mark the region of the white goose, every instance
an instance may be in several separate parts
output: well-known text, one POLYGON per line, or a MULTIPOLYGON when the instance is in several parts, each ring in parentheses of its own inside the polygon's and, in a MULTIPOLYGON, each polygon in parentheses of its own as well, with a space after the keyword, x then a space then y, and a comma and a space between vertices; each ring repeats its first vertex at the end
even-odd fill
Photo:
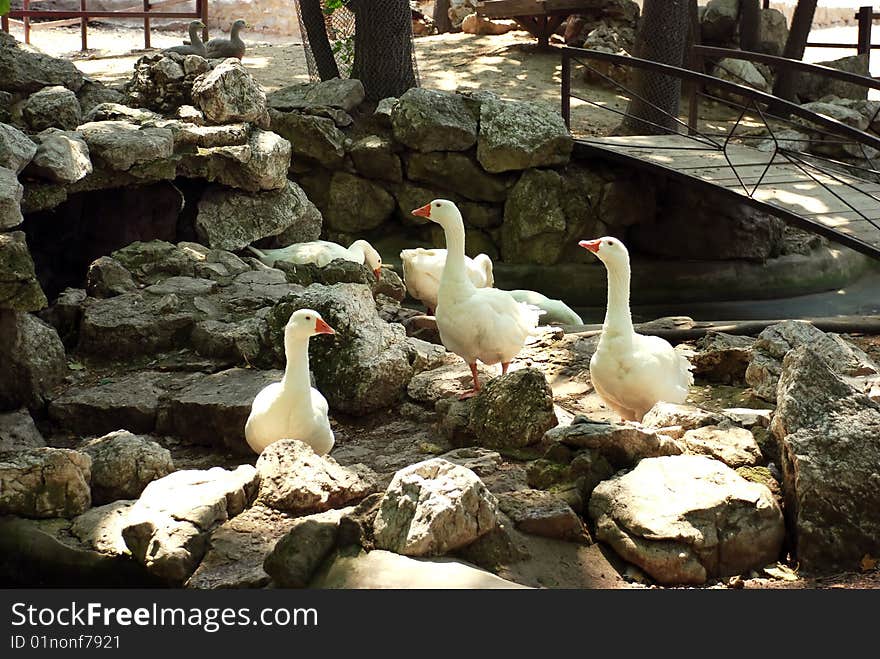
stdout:
POLYGON ((630 309, 630 264, 628 251, 619 239, 604 237, 595 240, 581 241, 579 245, 596 255, 606 265, 608 281, 607 306, 606 315, 597 349, 590 361, 590 373, 593 387, 606 404, 625 420, 640 421, 646 412, 658 402, 683 403, 693 382, 692 367, 687 358, 674 350, 668 342, 660 337, 640 335, 634 332, 630 309))
POLYGON ((516 300, 536 307, 544 312, 541 317, 541 324, 548 324, 554 323, 572 325, 583 325, 581 317, 562 301, 549 298, 535 291, 520 289, 508 291, 516 300))
POLYGON ((336 243, 320 240, 307 242, 297 243, 282 248, 261 250, 249 246, 248 249, 253 253, 265 264, 271 267, 278 261, 283 261, 295 264, 314 264, 320 267, 324 267, 335 259, 343 259, 367 265, 373 272, 376 278, 380 277, 382 262, 380 255, 367 240, 356 240, 347 248, 336 243))
MULTIPOLYGON (((410 296, 422 302, 428 308, 428 313, 432 315, 436 309, 440 282, 447 256, 447 250, 438 248, 427 249, 421 248, 403 249, 400 253, 402 262, 405 285, 410 296)), ((465 267, 467 276, 476 288, 492 287, 494 283, 493 265, 489 256, 481 253, 472 259, 465 256, 465 267)))
POLYGON ((536 310, 515 300, 508 292, 492 288, 476 288, 467 276, 465 268, 465 234, 462 216, 454 203, 448 200, 436 199, 426 205, 411 212, 415 215, 436 222, 444 229, 448 254, 439 287, 436 320, 441 340, 446 348, 462 357, 471 369, 474 387, 463 398, 476 394, 480 387, 476 364, 477 360, 489 365, 502 363, 502 374, 506 373, 510 362, 518 353, 538 323, 538 314, 536 310))
POLYGON ((246 442, 258 455, 270 444, 282 439, 297 439, 311 446, 317 455, 324 455, 332 449, 335 440, 328 419, 329 406, 323 395, 310 384, 308 352, 309 337, 319 334, 335 334, 334 330, 326 323, 316 311, 302 308, 291 315, 284 332, 286 366, 282 380, 268 385, 259 392, 254 400, 245 427, 246 442))

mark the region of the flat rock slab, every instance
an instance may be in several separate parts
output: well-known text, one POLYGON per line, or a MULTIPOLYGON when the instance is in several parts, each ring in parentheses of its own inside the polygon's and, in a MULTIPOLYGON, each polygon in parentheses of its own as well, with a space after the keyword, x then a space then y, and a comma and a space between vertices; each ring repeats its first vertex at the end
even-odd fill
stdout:
POLYGON ((589 542, 589 535, 579 517, 563 499, 551 493, 538 490, 520 490, 497 495, 500 510, 510 517, 518 529, 524 532, 563 540, 589 542))
POLYGON ((280 380, 283 375, 282 371, 233 368, 198 379, 189 386, 171 395, 162 403, 157 422, 157 432, 173 435, 192 443, 226 447, 244 454, 252 453, 244 440, 244 427, 254 399, 262 388, 280 380))
POLYGON ((91 494, 89 486, 91 463, 90 457, 77 451, 45 447, 28 449, 0 454, 0 515, 7 514, 38 518, 59 517, 73 517, 87 510, 91 504, 91 494))
POLYGON ((337 556, 327 571, 321 574, 310 584, 310 588, 337 589, 516 589, 525 587, 459 561, 451 559, 416 559, 381 550, 376 550, 368 553, 337 556))
POLYGON ((589 505, 589 513, 596 525, 597 538, 608 543, 626 560, 637 565, 660 584, 703 584, 708 578, 738 574, 777 561, 785 531, 781 508, 765 486, 749 482, 721 462, 702 456, 668 456, 643 459, 632 471, 600 483, 593 492, 589 505))
POLYGON ((620 467, 632 466, 642 458, 682 454, 682 448, 674 439, 649 428, 643 428, 628 424, 597 422, 581 417, 576 417, 571 425, 553 428, 544 435, 544 442, 560 443, 570 448, 586 448, 598 450, 612 465, 620 467))
POLYGON ((745 466, 753 466, 759 464, 763 458, 761 451, 751 431, 741 427, 706 426, 685 432, 680 442, 688 454, 707 455, 723 462, 733 468, 745 466))
POLYGON ((135 559, 144 564, 151 573, 171 583, 182 583, 193 573, 207 550, 211 532, 224 522, 242 512, 255 498, 259 478, 256 469, 250 465, 241 465, 232 472, 218 467, 206 470, 186 470, 173 473, 148 485, 137 502, 128 512, 127 523, 122 532, 125 542, 135 559))

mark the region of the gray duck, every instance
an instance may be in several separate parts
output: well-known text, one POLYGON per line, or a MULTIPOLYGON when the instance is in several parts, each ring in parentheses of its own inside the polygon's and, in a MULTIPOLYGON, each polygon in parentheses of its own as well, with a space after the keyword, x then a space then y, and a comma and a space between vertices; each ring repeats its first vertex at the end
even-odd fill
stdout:
POLYGON ((205 45, 207 52, 207 57, 212 59, 234 57, 241 60, 245 52, 246 45, 239 35, 241 29, 246 28, 247 24, 245 20, 239 19, 234 22, 231 29, 229 38, 215 38, 208 41, 205 45))
POLYGON ((203 57, 207 57, 207 52, 205 44, 201 40, 199 32, 207 26, 200 20, 195 20, 190 22, 188 27, 190 44, 180 45, 164 49, 163 52, 172 52, 185 55, 195 54, 203 57))

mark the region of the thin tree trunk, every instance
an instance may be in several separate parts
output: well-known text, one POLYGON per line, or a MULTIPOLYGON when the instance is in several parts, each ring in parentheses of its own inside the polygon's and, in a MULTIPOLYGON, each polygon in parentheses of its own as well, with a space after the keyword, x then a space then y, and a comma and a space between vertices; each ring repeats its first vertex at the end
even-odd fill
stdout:
POLYGON ((319 0, 300 0, 299 9, 302 21, 319 76, 322 81, 340 77, 339 71, 327 35, 325 17, 319 0))
POLYGON ((439 34, 452 32, 452 24, 448 12, 450 5, 450 0, 435 0, 432 19, 439 34))
MULTIPOLYGON (((617 132, 621 134, 665 134, 671 131, 677 131, 679 124, 674 119, 678 117, 681 92, 681 81, 677 78, 641 69, 634 69, 634 81, 633 88, 636 94, 629 103, 626 117, 617 132)), ((684 65, 689 19, 688 0, 645 0, 636 41, 635 55, 640 58, 680 67, 684 65)))
POLYGON ((760 0, 740 0, 740 49, 755 52, 760 41, 760 19, 761 13, 760 0))
MULTIPOLYGON (((782 56, 789 59, 802 60, 811 28, 818 0, 799 0, 795 8, 788 36, 782 56)), ((773 89, 773 95, 791 101, 795 101, 795 92, 799 76, 798 72, 792 69, 780 69, 778 73, 776 82, 773 89)))
POLYGON ((408 0, 372 0, 368 5, 361 0, 352 0, 348 6, 356 15, 355 40, 355 54, 352 77, 360 79, 364 86, 367 99, 376 101, 384 98, 400 96, 408 89, 417 86, 413 61, 412 26, 411 11, 408 0))

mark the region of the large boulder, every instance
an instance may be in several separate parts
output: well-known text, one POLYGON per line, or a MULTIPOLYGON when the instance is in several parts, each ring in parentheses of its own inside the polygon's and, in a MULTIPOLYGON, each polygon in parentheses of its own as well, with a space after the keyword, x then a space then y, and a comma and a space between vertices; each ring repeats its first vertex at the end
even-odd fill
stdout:
POLYGON ((344 233, 356 234, 376 228, 390 218, 395 208, 394 197, 383 188, 372 181, 346 172, 338 171, 333 173, 328 185, 325 179, 318 184, 325 190, 314 195, 311 188, 304 179, 302 184, 309 196, 321 210, 327 228, 344 233))
POLYGON ((149 483, 174 472, 174 465, 169 451, 147 437, 135 435, 125 430, 119 430, 104 436, 86 441, 79 446, 80 451, 90 456, 92 461, 91 476, 92 502, 96 504, 103 504, 122 499, 136 499, 149 483))
POLYGON ((307 163, 315 163, 329 169, 337 169, 342 167, 344 160, 346 135, 336 127, 335 122, 331 119, 293 112, 283 113, 274 110, 270 111, 271 129, 289 141, 292 146, 293 167, 302 167, 300 159, 304 158, 307 163))
POLYGON ((473 158, 461 153, 453 152, 433 152, 425 153, 413 152, 406 157, 406 167, 407 177, 411 180, 438 186, 454 191, 467 199, 475 201, 500 202, 505 200, 510 182, 508 178, 487 174, 473 158))
POLYGON ((174 53, 150 53, 142 57, 135 63, 134 72, 126 85, 128 104, 147 108, 170 115, 185 105, 192 105, 192 90, 195 79, 210 70, 212 66, 211 62, 197 55, 182 55, 174 53))
POLYGON ((74 92, 62 86, 53 86, 44 88, 30 96, 25 103, 22 109, 23 118, 35 133, 51 127, 67 130, 74 130, 81 123, 82 113, 80 105, 74 92))
POLYGON ((0 90, 17 93, 32 93, 46 86, 61 85, 75 92, 83 86, 83 75, 71 61, 53 57, 31 50, 20 49, 14 40, 3 40, 0 44, 0 90))
POLYGON ((338 531, 338 521, 342 511, 328 511, 328 512, 301 518, 293 526, 275 545, 264 561, 263 567, 270 576, 276 586, 284 588, 303 588, 307 587, 315 571, 336 546, 338 531))
POLYGON ((398 100, 392 111, 392 124, 395 139, 410 148, 420 152, 439 151, 465 151, 476 143, 478 122, 476 108, 471 100, 456 94, 419 88, 414 88, 406 91, 398 100))
MULTIPOLYGON (((771 83, 761 73, 754 64, 746 60, 731 58, 722 58, 715 66, 712 71, 712 75, 720 79, 769 93, 771 90, 771 83)), ((734 95, 737 101, 740 98, 734 95)))
POLYGON ((177 471, 149 484, 129 511, 122 535, 133 557, 145 565, 152 574, 172 583, 182 583, 193 573, 207 550, 211 532, 225 521, 237 515, 250 505, 256 493, 259 476, 252 465, 242 465, 232 471, 216 467, 206 470, 189 470, 177 471))
POLYGON ((67 372, 66 357, 64 347, 55 329, 29 313, 0 310, 0 364, 4 364, 0 372, 0 409, 14 409, 24 406, 39 408, 43 406, 53 388, 61 382, 67 372))
MULTIPOLYGON (((820 74, 801 73, 798 77, 798 81, 795 92, 801 103, 819 100, 827 96, 836 96, 842 99, 867 99, 868 88, 864 86, 839 80, 834 80, 820 74)), ((868 54, 861 54, 830 61, 818 62, 817 64, 864 76, 870 76, 868 54)))
POLYGON ((496 172, 568 164, 573 146, 573 140, 563 120, 557 111, 536 103, 516 102, 486 99, 480 104, 479 135, 477 145, 477 158, 487 172, 496 172))
POLYGON ((738 336, 714 331, 708 333, 696 342, 696 353, 689 358, 694 367, 693 372, 695 377, 728 385, 743 384, 745 377, 745 373, 752 354, 752 348, 755 341, 752 337, 738 336))
POLYGON ((611 545, 624 559, 636 565, 661 584, 703 584, 709 578, 739 574, 778 560, 785 531, 781 509, 766 486, 748 482, 724 464, 703 456, 670 456, 644 459, 630 472, 600 483, 593 492, 589 505, 589 514, 596 524, 597 537, 611 545))
POLYGON ((337 331, 334 337, 316 337, 311 340, 309 351, 317 388, 326 396, 331 409, 353 414, 366 414, 389 406, 400 398, 413 374, 405 331, 401 325, 385 323, 378 315, 372 293, 366 285, 349 283, 326 286, 315 284, 300 292, 290 294, 273 307, 270 322, 273 346, 283 347, 282 331, 291 313, 302 308, 313 308, 337 331))
POLYGON ((299 241, 316 240, 321 233, 321 215, 296 183, 289 180, 281 190, 251 193, 234 190, 220 186, 210 186, 199 202, 195 225, 197 234, 203 243, 213 248, 227 250, 239 250, 252 243, 263 238, 287 233, 289 238, 295 233, 299 241))
POLYGON ((395 152, 394 144, 391 139, 375 135, 367 135, 353 143, 350 149, 350 154, 355 167, 360 174, 368 178, 380 179, 400 183, 403 179, 403 171, 399 155, 395 152))
POLYGON ((73 517, 87 510, 92 505, 89 485, 91 460, 87 455, 73 450, 50 448, 34 448, 0 454, 0 515, 14 515, 39 518, 62 517, 73 517))
POLYGON ((19 174, 33 157, 36 151, 36 146, 30 138, 15 127, 4 123, 0 123, 0 167, 12 170, 15 175, 19 174))
POLYGON ((34 156, 27 169, 28 174, 59 183, 73 183, 82 179, 93 171, 87 144, 80 133, 73 131, 65 131, 54 128, 48 128, 34 137, 38 145, 34 156))
POLYGON ((140 283, 151 284, 166 278, 176 276, 195 276, 195 265, 194 261, 185 250, 165 241, 154 240, 152 241, 136 241, 112 253, 111 256, 125 267, 140 283))
POLYGON ((755 48, 759 52, 765 53, 776 56, 781 56, 788 38, 789 31, 786 17, 779 9, 773 8, 765 8, 761 10, 760 19, 759 41, 755 48))
POLYGON ((514 523, 517 529, 527 533, 569 541, 582 542, 590 538, 581 520, 566 501, 556 494, 539 490, 525 489, 498 494, 499 507, 514 523))
POLYGON ((838 569, 855 570, 864 555, 880 556, 880 491, 877 468, 880 463, 880 406, 848 383, 813 343, 793 348, 784 358, 776 396, 777 408, 770 428, 781 445, 784 495, 797 558, 804 569, 815 571, 838 569))
POLYGON ((269 119, 265 92, 240 61, 234 58, 228 58, 208 72, 201 75, 193 81, 192 96, 194 103, 202 110, 209 121, 216 124, 232 123, 241 121, 253 123, 265 128, 269 126, 269 119))
POLYGON ((26 408, 14 411, 0 414, 0 452, 15 451, 32 448, 37 448, 45 446, 45 441, 26 408))
POLYGON ((777 387, 784 357, 790 350, 806 344, 838 373, 848 376, 874 375, 880 373, 879 369, 864 352, 838 335, 831 333, 825 333, 806 321, 789 320, 769 327, 760 333, 754 344, 752 356, 745 374, 745 379, 756 395, 771 402, 776 400, 777 387))
POLYGON ((408 467, 396 473, 384 495, 374 525, 374 534, 377 547, 412 556, 440 555, 467 545, 496 527, 497 501, 478 477, 470 470, 439 458, 435 458, 408 467))
POLYGON ((726 424, 718 426, 706 426, 686 431, 679 441, 686 453, 710 456, 735 469, 741 467, 754 466, 760 463, 763 458, 761 451, 751 430, 726 424))
POLYGON ((132 275, 121 263, 111 257, 103 256, 90 263, 87 274, 86 288, 89 295, 96 298, 106 298, 136 291, 137 287, 132 275))
POLYGON ((709 0, 702 16, 701 25, 701 34, 703 43, 718 45, 730 45, 733 40, 739 13, 739 0, 709 0))
POLYGON ((18 226, 23 222, 23 216, 21 210, 21 203, 24 192, 23 186, 19 183, 15 171, 4 167, 0 167, 0 231, 18 226))
POLYGON ((350 112, 363 102, 365 94, 362 82, 354 78, 350 79, 335 78, 327 81, 292 85, 276 90, 268 95, 268 104, 270 108, 284 112, 325 107, 340 109, 346 112, 350 112))
POLYGON ((373 473, 362 465, 344 467, 328 456, 319 456, 307 445, 299 440, 283 439, 269 445, 260 455, 256 465, 260 478, 258 501, 262 504, 278 510, 296 515, 320 512, 341 507, 361 499, 376 490, 377 484, 373 473))
POLYGON ((172 131, 166 128, 150 127, 143 128, 127 121, 99 121, 82 124, 78 129, 88 146, 93 163, 109 170, 127 171, 136 166, 142 166, 170 159, 173 153, 174 140, 172 131))

